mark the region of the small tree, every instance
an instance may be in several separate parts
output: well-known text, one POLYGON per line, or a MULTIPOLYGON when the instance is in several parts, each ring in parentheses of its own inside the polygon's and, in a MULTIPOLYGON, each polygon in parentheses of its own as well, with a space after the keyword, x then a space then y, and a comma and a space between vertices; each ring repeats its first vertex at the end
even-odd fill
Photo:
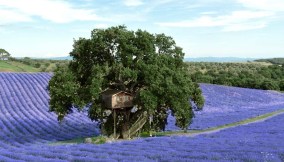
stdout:
MULTIPOLYGON (((204 100, 198 85, 192 82, 188 73, 187 68, 183 61, 184 54, 181 48, 177 46, 172 38, 163 34, 158 34, 154 35, 142 30, 132 31, 127 30, 125 26, 119 26, 106 29, 93 29, 90 39, 82 38, 74 41, 73 49, 70 54, 73 58, 68 67, 58 67, 49 83, 50 98, 50 110, 56 112, 60 121, 75 108, 82 109, 86 104, 89 108, 89 117, 99 122, 107 135, 111 135, 113 128, 113 120, 111 112, 105 106, 99 94, 108 89, 114 89, 128 92, 134 96, 134 104, 137 108, 136 112, 130 109, 124 110, 131 115, 126 119, 123 115, 119 117, 117 132, 122 132, 124 128, 134 123, 140 114, 147 112, 152 121, 152 129, 161 130, 165 127, 169 109, 176 118, 176 125, 186 130, 191 122, 194 115, 190 101, 191 100, 196 104, 199 109, 203 108, 204 100)), ((150 124, 145 124, 144 129, 149 130, 150 124)))
POLYGON ((284 91, 284 80, 283 78, 280 82, 279 80, 279 87, 281 91, 284 91))
POLYGON ((267 90, 280 90, 280 89, 276 81, 268 80, 264 80, 261 86, 262 89, 267 90))
POLYGON ((0 47, 0 60, 8 60, 10 56, 10 55, 5 49, 1 49, 0 47))

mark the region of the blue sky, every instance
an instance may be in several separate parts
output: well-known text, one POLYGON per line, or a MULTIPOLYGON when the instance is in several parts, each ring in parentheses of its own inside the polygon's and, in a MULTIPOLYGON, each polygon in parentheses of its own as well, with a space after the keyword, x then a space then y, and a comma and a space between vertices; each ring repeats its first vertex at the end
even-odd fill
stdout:
POLYGON ((284 0, 35 0, 31 1, 19 0, 0 0, 0 47, 5 49, 16 57, 50 57, 67 56, 72 49, 73 40, 82 37, 89 38, 91 30, 95 28, 106 28, 112 26, 125 25, 131 30, 143 29, 153 33, 163 33, 173 37, 177 44, 182 47, 187 57, 238 57, 255 58, 284 57, 284 0))

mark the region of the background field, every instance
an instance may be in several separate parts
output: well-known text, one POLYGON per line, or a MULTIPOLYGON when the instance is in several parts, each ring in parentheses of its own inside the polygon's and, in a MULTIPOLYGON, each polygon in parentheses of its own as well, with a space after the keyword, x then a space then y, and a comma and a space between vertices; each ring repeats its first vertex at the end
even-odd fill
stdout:
POLYGON ((19 59, 13 58, 7 61, 0 61, 0 72, 52 72, 57 68, 55 67, 61 66, 68 65, 66 64, 70 61, 66 60, 59 60, 41 59, 32 59, 27 57, 19 59))
POLYGON ((0 71, 3 72, 39 72, 39 69, 36 68, 28 65, 26 65, 22 63, 14 61, 4 61, 0 60, 0 71))

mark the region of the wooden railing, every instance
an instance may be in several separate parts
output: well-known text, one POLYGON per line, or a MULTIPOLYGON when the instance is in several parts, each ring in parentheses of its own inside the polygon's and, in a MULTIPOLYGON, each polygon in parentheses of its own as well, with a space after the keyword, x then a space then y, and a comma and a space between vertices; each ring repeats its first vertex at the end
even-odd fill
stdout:
MULTIPOLYGON (((148 117, 147 112, 143 112, 145 113, 142 113, 131 127, 127 130, 123 132, 122 133, 124 139, 129 138, 131 138, 136 135, 136 134, 144 125, 147 121, 148 117)), ((113 139, 118 139, 120 136, 120 134, 116 134, 116 135, 113 134, 109 137, 113 139)))
POLYGON ((136 121, 131 127, 131 128, 123 132, 123 138, 131 138, 136 135, 136 134, 144 125, 147 121, 148 117, 147 112, 144 112, 144 113, 140 115, 136 121))

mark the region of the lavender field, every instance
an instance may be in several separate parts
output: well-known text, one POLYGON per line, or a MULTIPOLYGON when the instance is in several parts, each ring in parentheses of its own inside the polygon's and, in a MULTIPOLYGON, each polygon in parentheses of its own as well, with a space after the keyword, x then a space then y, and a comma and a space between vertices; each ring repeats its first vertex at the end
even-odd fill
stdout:
MULTIPOLYGON (((189 129, 204 129, 212 127, 220 126, 226 124, 240 121, 249 118, 255 117, 260 115, 278 110, 284 109, 284 94, 273 91, 259 90, 243 88, 208 84, 200 84, 206 102, 203 111, 195 112, 195 117, 192 124, 189 129)), ((167 130, 178 130, 179 128, 174 125, 175 119, 171 116, 167 119, 170 121, 166 129, 167 130)))
MULTIPOLYGON (((52 142, 72 139, 82 137, 95 136, 100 134, 95 122, 93 122, 83 113, 75 112, 67 117, 62 123, 58 123, 56 114, 48 112, 48 104, 49 96, 46 88, 51 75, 48 73, 0 73, 0 161, 284 161, 284 130, 283 126, 284 120, 284 114, 280 115, 261 122, 244 125, 220 131, 215 133, 199 135, 194 137, 179 136, 163 137, 144 138, 128 141, 123 141, 104 144, 100 145, 86 144, 74 144, 54 145, 52 142)), ((279 92, 248 89, 205 84, 200 84, 206 101, 203 111, 197 112, 190 129, 203 129, 222 125, 238 121, 282 109, 284 109, 284 94, 279 92)), ((178 130, 174 125, 174 118, 169 115, 167 130, 178 130)))

